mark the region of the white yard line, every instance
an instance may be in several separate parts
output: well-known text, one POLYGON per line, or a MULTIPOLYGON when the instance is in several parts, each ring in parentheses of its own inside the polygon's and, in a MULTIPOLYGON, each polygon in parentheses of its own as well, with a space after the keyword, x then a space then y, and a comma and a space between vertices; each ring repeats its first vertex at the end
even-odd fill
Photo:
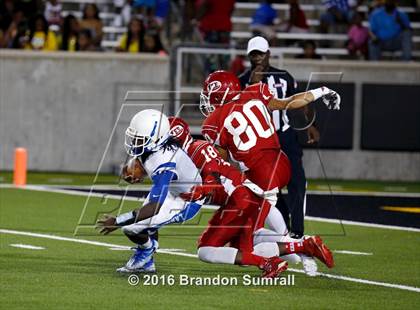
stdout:
POLYGON ((109 250, 116 251, 131 251, 131 247, 126 246, 128 247, 124 248, 116 247, 110 247, 109 250))
POLYGON ((355 255, 368 256, 373 255, 373 253, 361 252, 356 251, 340 250, 335 250, 332 252, 342 254, 355 255))
MULTIPOLYGON (((28 185, 24 187, 17 187, 20 189, 47 192, 57 193, 70 195, 87 197, 106 198, 117 199, 119 200, 123 197, 120 195, 114 195, 103 193, 94 193, 84 192, 76 190, 69 190, 65 189, 53 188, 46 186, 32 185, 28 185)), ((124 197, 125 200, 132 201, 137 201, 139 202, 144 201, 144 198, 139 198, 127 196, 128 197, 124 197)), ((123 190, 125 189, 120 189, 123 190)))
MULTIPOLYGON (((168 248, 163 248, 158 250, 160 251, 158 252, 164 253, 169 252, 174 253, 185 252, 185 250, 184 249, 168 248)), ((132 247, 128 247, 128 246, 124 248, 120 247, 110 247, 109 250, 116 251, 131 251, 132 249, 132 247)))
POLYGON ((305 220, 330 223, 339 224, 341 223, 345 225, 359 226, 372 228, 376 228, 394 230, 406 231, 415 232, 420 232, 420 228, 407 227, 388 225, 369 223, 355 221, 345 220, 332 219, 326 218, 307 216, 305 216, 305 220))
MULTIPOLYGON (((385 229, 406 231, 415 232, 420 232, 420 228, 407 227, 399 226, 378 224, 361 222, 355 221, 324 218, 319 217, 305 216, 305 220, 311 221, 331 223, 338 224, 342 223, 348 225, 375 228, 385 229)), ((90 195, 92 197, 102 198, 121 199, 121 195, 113 195, 98 193, 80 192, 82 191, 60 189, 45 185, 26 185, 28 186, 18 188, 29 190, 58 193, 70 195, 83 196, 85 197, 90 195)), ((145 198, 137 198, 128 196, 123 199, 130 201, 143 202, 145 198)), ((203 208, 206 209, 210 209, 214 210, 218 209, 218 206, 210 205, 204 205, 203 208)), ((10 184, 0 184, 0 188, 14 188, 14 186, 10 184)))
MULTIPOLYGON (((78 243, 115 248, 126 249, 127 246, 113 244, 88 240, 65 237, 58 236, 46 234, 32 233, 28 232, 4 229, 0 229, 0 233, 42 238, 78 243)), ((420 288, 416 287, 398 284, 382 282, 367 280, 344 276, 322 273, 317 273, 320 275, 329 278, 346 281, 366 284, 385 287, 410 291, 416 292, 420 293, 420 288)), ((156 252, 161 253, 172 255, 180 256, 197 258, 197 254, 183 253, 175 252, 162 249, 156 252)), ((287 270, 294 272, 300 273, 304 273, 302 270, 290 268, 287 270)))
POLYGON ((38 250, 43 250, 46 248, 44 247, 36 246, 24 244, 10 244, 11 247, 21 248, 25 249, 38 250))
MULTIPOLYGON (((128 191, 149 190, 151 186, 149 185, 130 185, 126 186, 112 185, 106 185, 102 184, 91 186, 93 185, 70 185, 66 186, 65 184, 56 185, 42 184, 35 185, 28 185, 18 188, 25 189, 31 189, 34 187, 38 187, 48 189, 61 189, 64 187, 69 188, 69 192, 71 189, 96 190, 124 190, 128 189, 128 191)), ((405 192, 389 191, 364 191, 340 190, 340 186, 336 187, 332 186, 332 194, 339 196, 367 196, 390 197, 413 198, 420 198, 420 193, 409 193, 405 192)), ((325 186, 326 190, 307 190, 307 194, 322 195, 331 195, 327 187, 325 186)), ((0 188, 15 188, 14 184, 4 183, 5 184, 0 184, 0 188)), ((287 193, 287 190, 282 190, 282 192, 287 193)))

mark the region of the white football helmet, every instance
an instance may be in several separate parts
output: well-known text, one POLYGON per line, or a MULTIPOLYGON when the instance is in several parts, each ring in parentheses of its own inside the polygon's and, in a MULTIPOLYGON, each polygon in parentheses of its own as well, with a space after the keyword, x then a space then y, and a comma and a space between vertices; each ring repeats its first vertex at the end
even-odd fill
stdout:
POLYGON ((131 120, 130 124, 125 133, 125 148, 128 154, 135 157, 142 155, 146 151, 150 151, 161 145, 169 138, 170 124, 166 115, 157 110, 151 109, 147 109, 137 113, 131 120))

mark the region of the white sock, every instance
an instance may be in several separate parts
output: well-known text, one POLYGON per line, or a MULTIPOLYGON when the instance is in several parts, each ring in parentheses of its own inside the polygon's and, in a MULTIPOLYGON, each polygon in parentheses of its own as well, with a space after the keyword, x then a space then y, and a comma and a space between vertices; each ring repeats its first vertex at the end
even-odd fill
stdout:
POLYGON ((150 237, 148 237, 148 239, 146 243, 140 244, 139 243, 139 247, 143 249, 150 248, 151 248, 153 244, 150 237))
POLYGON ((253 254, 267 258, 275 256, 279 256, 279 249, 277 243, 273 242, 263 242, 254 246, 254 249, 253 254))
POLYGON ((270 209, 269 213, 265 221, 265 224, 272 230, 281 235, 286 235, 288 232, 286 224, 283 217, 281 213, 277 208, 272 206, 270 209))
MULTIPOLYGON (((291 239, 288 235, 284 236, 280 235, 277 233, 273 231, 263 228, 262 228, 255 232, 254 239, 254 252, 256 251, 255 250, 259 244, 270 243, 274 243, 283 242, 296 242, 296 239, 291 239)), ((280 257, 290 263, 298 264, 297 263, 301 262, 301 257, 297 254, 291 254, 287 255, 284 255, 280 257)), ((266 257, 268 256, 260 255, 266 257)))
POLYGON ((301 262, 301 257, 297 254, 290 254, 281 256, 280 255, 281 259, 285 260, 289 263, 297 264, 301 262))
POLYGON ((203 246, 205 247, 200 247, 198 250, 198 255, 199 259, 205 262, 212 263, 234 264, 238 249, 229 247, 219 247, 203 246))

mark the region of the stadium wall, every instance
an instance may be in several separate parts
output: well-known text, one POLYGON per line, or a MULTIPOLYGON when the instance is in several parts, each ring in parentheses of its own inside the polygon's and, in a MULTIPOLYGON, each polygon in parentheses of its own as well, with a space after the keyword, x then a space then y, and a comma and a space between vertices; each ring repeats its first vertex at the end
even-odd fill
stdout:
POLYGON ((70 53, 56 52, 52 53, 6 50, 0 50, 0 133, 1 137, 0 156, 0 170, 11 170, 13 166, 13 149, 19 146, 27 148, 29 157, 28 168, 34 170, 89 172, 96 171, 103 156, 104 160, 100 170, 109 172, 117 168, 114 163, 124 161, 123 141, 124 131, 130 119, 129 114, 139 107, 134 105, 138 102, 131 97, 130 106, 121 108, 128 91, 152 91, 151 95, 158 94, 167 104, 169 84, 168 59, 157 55, 141 55, 94 53, 70 53), (108 147, 108 142, 118 117, 118 125, 108 147), (120 148, 114 147, 119 144, 120 148))
MULTIPOLYGON (((169 58, 153 55, 105 54, 89 53, 41 53, 24 51, 0 50, 0 170, 11 170, 13 166, 13 151, 15 147, 22 146, 28 148, 30 170, 95 172, 101 162, 100 171, 107 172, 116 170, 124 158, 123 143, 124 131, 132 114, 144 107, 145 102, 164 105, 164 110, 168 108, 169 72, 169 58)), ((287 69, 300 81, 309 81, 311 72, 323 72, 323 75, 312 74, 312 82, 327 81, 354 84, 352 115, 353 131, 350 137, 350 148, 345 149, 324 147, 319 151, 329 178, 352 179, 401 180, 420 180, 420 151, 392 151, 367 149, 362 146, 362 130, 363 88, 365 83, 378 84, 411 85, 415 87, 420 81, 420 68, 419 64, 347 62, 327 61, 323 62, 284 60, 280 65, 287 69)), ((317 150, 305 149, 304 161, 308 177, 324 178, 317 150)), ((408 112, 395 109, 397 118, 408 112)), ((378 103, 378 114, 382 112, 378 103)), ((413 127, 417 124, 406 124, 413 127)))

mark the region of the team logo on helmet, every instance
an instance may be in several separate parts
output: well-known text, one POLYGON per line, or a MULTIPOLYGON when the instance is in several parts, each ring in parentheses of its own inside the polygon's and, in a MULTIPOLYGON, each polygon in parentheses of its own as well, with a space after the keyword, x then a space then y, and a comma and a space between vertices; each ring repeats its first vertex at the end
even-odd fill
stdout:
POLYGON ((184 132, 184 130, 183 126, 179 125, 174 126, 171 130, 170 133, 173 137, 179 138, 184 132))
POLYGON ((222 83, 220 81, 216 80, 211 82, 210 82, 207 87, 207 91, 210 93, 218 91, 222 87, 222 83))

